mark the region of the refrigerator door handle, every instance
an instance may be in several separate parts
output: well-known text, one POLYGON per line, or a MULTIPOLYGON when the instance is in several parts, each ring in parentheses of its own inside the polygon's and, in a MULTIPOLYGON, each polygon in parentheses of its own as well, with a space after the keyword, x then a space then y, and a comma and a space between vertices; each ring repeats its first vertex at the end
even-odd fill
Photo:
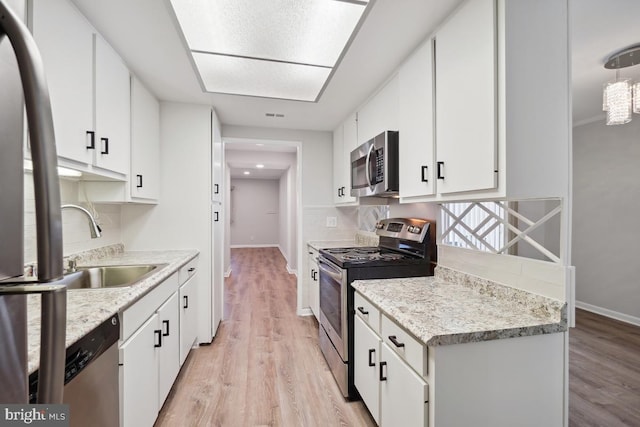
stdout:
POLYGON ((57 158, 53 123, 49 93, 41 57, 33 37, 26 26, 4 2, 0 0, 0 38, 6 34, 11 42, 17 60, 23 88, 31 148, 35 197, 37 237, 38 243, 37 254, 40 282, 47 282, 59 279, 63 274, 62 258, 63 259, 60 191, 57 170, 57 158))

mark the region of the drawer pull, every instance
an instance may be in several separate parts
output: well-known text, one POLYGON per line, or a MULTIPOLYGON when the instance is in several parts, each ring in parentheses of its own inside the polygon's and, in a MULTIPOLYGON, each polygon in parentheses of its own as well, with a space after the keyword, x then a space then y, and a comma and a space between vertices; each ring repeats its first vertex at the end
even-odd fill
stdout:
POLYGON ((387 362, 380 362, 379 367, 379 380, 382 381, 386 381, 387 379, 386 375, 384 373, 384 368, 387 364, 387 362))
POLYGON ((405 345, 405 344, 398 341, 396 336, 394 335, 388 337, 391 342, 398 348, 406 346, 405 345))
POLYGON ((368 352, 368 366, 371 367, 375 366, 375 362, 372 361, 372 355, 376 354, 375 353, 375 349, 369 349, 368 352))
POLYGON ((363 315, 367 315, 370 313, 363 308, 365 307, 357 307, 357 310, 363 315))

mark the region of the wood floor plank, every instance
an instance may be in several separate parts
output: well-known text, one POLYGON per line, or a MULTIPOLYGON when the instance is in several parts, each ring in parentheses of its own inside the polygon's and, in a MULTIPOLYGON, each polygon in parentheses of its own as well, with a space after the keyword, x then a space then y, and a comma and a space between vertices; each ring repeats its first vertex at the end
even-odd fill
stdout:
POLYGON ((318 347, 318 324, 312 316, 302 317, 296 315, 296 277, 287 273, 285 261, 277 248, 244 248, 232 250, 232 275, 225 282, 225 317, 211 346, 202 346, 192 351, 159 415, 156 426, 375 426, 374 422, 363 403, 345 401, 318 347))
POLYGON ((569 427, 640 427, 640 327, 634 326, 582 310, 576 310, 576 328, 570 330, 569 335, 570 342, 569 367, 570 380, 569 419, 569 427))

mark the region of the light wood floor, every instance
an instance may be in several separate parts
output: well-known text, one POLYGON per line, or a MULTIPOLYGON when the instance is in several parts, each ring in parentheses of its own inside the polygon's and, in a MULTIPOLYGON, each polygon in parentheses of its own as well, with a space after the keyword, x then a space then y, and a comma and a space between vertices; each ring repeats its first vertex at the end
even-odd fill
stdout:
POLYGON ((318 347, 318 325, 313 316, 302 317, 296 316, 296 279, 286 272, 285 260, 276 248, 233 249, 231 254, 232 274, 225 282, 225 318, 212 345, 193 349, 158 418, 156 426, 374 426, 374 422, 361 402, 348 402, 344 400, 318 347))
MULTIPOLYGON (((158 418, 157 426, 369 426, 376 425, 361 402, 346 402, 342 397, 317 345, 317 323, 313 317, 296 316, 296 277, 286 273, 284 258, 276 248, 232 250, 232 275, 225 283, 225 318, 212 345, 200 347, 192 351, 158 418)), ((577 309, 576 328, 570 330, 570 427, 640 427, 640 328, 577 309)))
POLYGON ((570 427, 640 427, 640 327, 631 325, 581 310, 576 310, 576 327, 569 331, 570 343, 570 400, 569 404, 570 420, 570 427))

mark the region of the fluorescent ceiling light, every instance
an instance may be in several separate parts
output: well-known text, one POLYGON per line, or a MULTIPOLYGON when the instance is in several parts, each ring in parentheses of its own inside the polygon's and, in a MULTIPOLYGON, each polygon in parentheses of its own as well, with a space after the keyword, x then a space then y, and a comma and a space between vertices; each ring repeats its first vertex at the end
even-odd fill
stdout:
POLYGON ((246 175, 250 175, 250 172, 248 171, 244 171, 243 174, 246 175))
POLYGON ((256 164, 256 168, 264 168, 264 164, 256 164))
POLYGON ((188 48, 191 53, 205 90, 209 92, 309 101, 317 101, 321 92, 353 36, 370 2, 358 0, 307 0, 303 1, 275 0, 170 0, 188 48))

